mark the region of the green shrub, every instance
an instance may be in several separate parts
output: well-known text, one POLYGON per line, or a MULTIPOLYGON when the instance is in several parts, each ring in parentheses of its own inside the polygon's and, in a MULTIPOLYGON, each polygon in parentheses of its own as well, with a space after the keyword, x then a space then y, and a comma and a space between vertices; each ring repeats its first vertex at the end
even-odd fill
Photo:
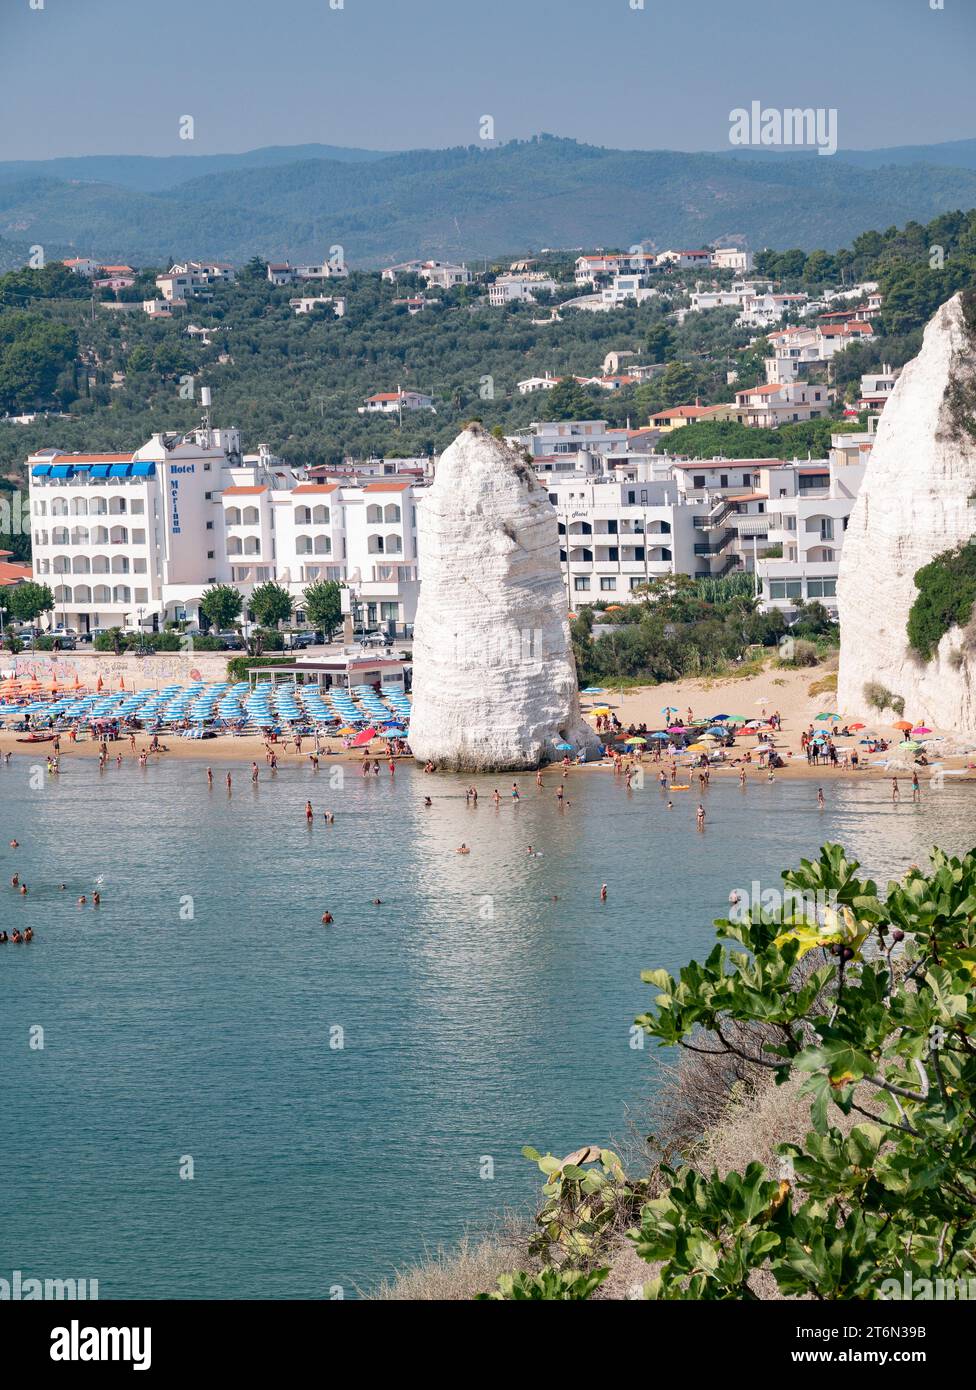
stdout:
MULTIPOLYGON (((944 1280, 949 1287, 971 1276, 976 1179, 972 1117, 976 1093, 976 918, 976 850, 958 859, 934 849, 927 874, 915 866, 884 888, 858 876, 859 865, 837 844, 826 844, 818 857, 782 874, 786 892, 768 907, 756 901, 715 924, 718 939, 706 958, 683 967, 677 979, 664 968, 642 972, 654 1001, 634 1022, 658 1047, 739 1058, 798 1088, 808 1127, 802 1142, 777 1145, 778 1172, 770 1173, 757 1161, 724 1173, 665 1162, 656 1170, 655 1196, 641 1191, 607 1162, 603 1174, 567 1160, 544 1160, 550 1206, 570 1181, 569 1234, 592 1234, 608 1184, 617 1189, 613 1201, 641 1207, 629 1237, 639 1257, 659 1269, 643 1288, 647 1299, 706 1301, 756 1299, 759 1272, 774 1282, 780 1297, 840 1301, 901 1299, 904 1280, 944 1280)), ((551 1243, 567 1252, 536 1275, 520 1273, 500 1284, 496 1298, 587 1297, 561 1209, 551 1243)))
POLYGON ((866 704, 880 714, 887 709, 891 709, 900 716, 904 714, 905 703, 904 698, 896 695, 878 682, 870 681, 865 683, 862 689, 866 704))
POLYGON ((915 652, 926 661, 931 659, 942 637, 954 626, 963 625, 969 621, 976 598, 976 542, 970 540, 966 544, 943 553, 917 571, 914 580, 918 593, 909 613, 907 624, 908 641, 915 652))

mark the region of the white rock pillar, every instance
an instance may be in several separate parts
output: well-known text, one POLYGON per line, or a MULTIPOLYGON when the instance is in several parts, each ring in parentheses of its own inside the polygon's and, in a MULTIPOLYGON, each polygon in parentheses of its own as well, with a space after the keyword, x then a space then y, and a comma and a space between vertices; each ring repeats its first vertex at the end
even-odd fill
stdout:
POLYGON ((600 744, 581 716, 566 597, 560 567, 557 517, 543 486, 520 454, 475 424, 467 427, 439 459, 434 482, 418 507, 418 548, 421 583, 413 646, 413 706, 409 738, 415 758, 446 770, 475 771, 525 770, 565 756, 555 745, 566 742, 594 757, 600 744))

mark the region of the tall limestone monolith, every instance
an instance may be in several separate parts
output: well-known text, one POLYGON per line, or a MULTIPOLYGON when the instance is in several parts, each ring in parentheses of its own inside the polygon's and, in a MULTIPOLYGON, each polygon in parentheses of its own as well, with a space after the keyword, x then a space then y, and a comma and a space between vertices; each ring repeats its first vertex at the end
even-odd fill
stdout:
POLYGON ((413 706, 409 738, 415 758, 446 770, 480 772, 530 769, 564 757, 563 743, 594 757, 600 745, 581 715, 565 588, 560 566, 557 516, 542 485, 520 454, 476 425, 469 425, 440 458, 434 482, 418 507, 418 545, 421 585, 414 635, 413 706))

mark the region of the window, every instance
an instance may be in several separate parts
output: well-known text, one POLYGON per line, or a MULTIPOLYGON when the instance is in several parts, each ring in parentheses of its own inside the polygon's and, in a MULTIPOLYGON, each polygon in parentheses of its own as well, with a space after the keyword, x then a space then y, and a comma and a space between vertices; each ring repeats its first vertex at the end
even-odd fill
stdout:
POLYGON ((144 503, 142 499, 137 498, 132 500, 130 508, 130 513, 133 515, 143 515, 145 510, 144 503))
POLYGON ((627 501, 628 505, 632 505, 636 504, 636 492, 633 490, 629 490, 627 494, 627 501))
POLYGON ((214 525, 213 521, 206 521, 206 530, 214 530, 214 525))
POLYGON ((395 504, 390 504, 385 507, 384 514, 384 521, 394 523, 401 521, 401 510, 399 506, 395 504))
POLYGON ((549 500, 554 506, 558 504, 558 495, 554 493, 549 493, 549 500))
POLYGON ((634 559, 637 561, 644 561, 646 552, 644 546, 634 548, 634 559))
POLYGON ((703 489, 706 485, 706 480, 705 475, 693 475, 693 489, 703 489))
POLYGON ((242 523, 246 525, 254 525, 258 523, 259 519, 259 513, 257 507, 248 507, 243 509, 242 516, 242 523))
POLYGON ((802 598, 802 582, 798 579, 792 580, 770 580, 770 599, 802 598))
POLYGON ((616 519, 612 519, 607 522, 608 534, 618 534, 618 523, 616 519))
POLYGON ((645 581, 641 578, 636 576, 630 576, 630 589, 634 590, 640 586, 645 581))
POLYGON ((608 548, 608 559, 613 562, 619 561, 619 547, 613 546, 608 548))
POLYGON ((384 621, 396 621, 399 617, 399 604, 396 602, 380 602, 380 618, 384 621))
POLYGON ((829 577, 817 577, 808 579, 807 592, 809 598, 834 597, 836 593, 836 579, 829 577))
POLYGON ((720 486, 724 488, 728 486, 728 474, 720 474, 720 486))
POLYGON ((612 591, 616 589, 616 577, 600 577, 600 587, 601 591, 612 591))
POLYGON ((380 523, 383 519, 382 507, 374 504, 367 507, 366 512, 366 519, 367 523, 380 523))
POLYGON ((589 577, 576 577, 574 580, 574 591, 581 592, 589 591, 590 587, 590 581, 589 577))
POLYGON ((215 551, 211 550, 207 552, 207 558, 211 560, 215 558, 215 551))

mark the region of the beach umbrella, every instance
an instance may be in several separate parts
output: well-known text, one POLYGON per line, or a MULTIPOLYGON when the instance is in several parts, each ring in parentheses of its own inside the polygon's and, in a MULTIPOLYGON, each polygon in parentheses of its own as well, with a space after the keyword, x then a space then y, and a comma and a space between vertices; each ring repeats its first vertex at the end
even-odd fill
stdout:
POLYGON ((856 731, 864 728, 867 726, 861 722, 850 723, 848 727, 853 731, 856 731))
POLYGON ((604 688, 600 687, 594 687, 590 686, 583 689, 581 693, 590 695, 590 694, 604 693, 604 688))
POLYGON ((594 707, 590 712, 595 715, 609 715, 611 712, 608 706, 594 707))
POLYGON ((633 736, 627 738, 624 742, 630 745, 641 745, 645 744, 647 740, 638 736, 633 736))
POLYGON ((709 745, 703 742, 696 742, 696 743, 689 745, 689 751, 705 751, 709 745))
POLYGON ((368 727, 355 736, 353 742, 353 746, 362 746, 369 743, 376 734, 376 730, 372 727, 368 727))
POLYGON ((649 735, 650 738, 656 740, 667 740, 669 737, 668 733, 661 731, 657 731, 649 735))
POLYGON ((723 714, 719 714, 711 717, 710 723, 717 723, 721 721, 728 721, 730 718, 730 716, 723 714))
POLYGON ((818 721, 835 720, 839 718, 838 714, 826 712, 821 712, 816 715, 816 720, 818 721))
POLYGON ((678 724, 678 725, 669 725, 669 733, 674 733, 678 734, 686 732, 686 726, 678 724))
POLYGON ((557 742, 555 746, 557 750, 566 751, 572 751, 574 745, 564 742, 557 742))
POLYGON ((715 735, 709 732, 701 735, 699 741, 702 743, 709 743, 718 741, 715 735))
POLYGON ((925 726, 918 726, 911 730, 912 736, 923 735, 932 733, 931 729, 925 726))
POLYGON ((909 721, 899 721, 893 724, 892 727, 898 729, 908 731, 912 730, 912 723, 909 721))

